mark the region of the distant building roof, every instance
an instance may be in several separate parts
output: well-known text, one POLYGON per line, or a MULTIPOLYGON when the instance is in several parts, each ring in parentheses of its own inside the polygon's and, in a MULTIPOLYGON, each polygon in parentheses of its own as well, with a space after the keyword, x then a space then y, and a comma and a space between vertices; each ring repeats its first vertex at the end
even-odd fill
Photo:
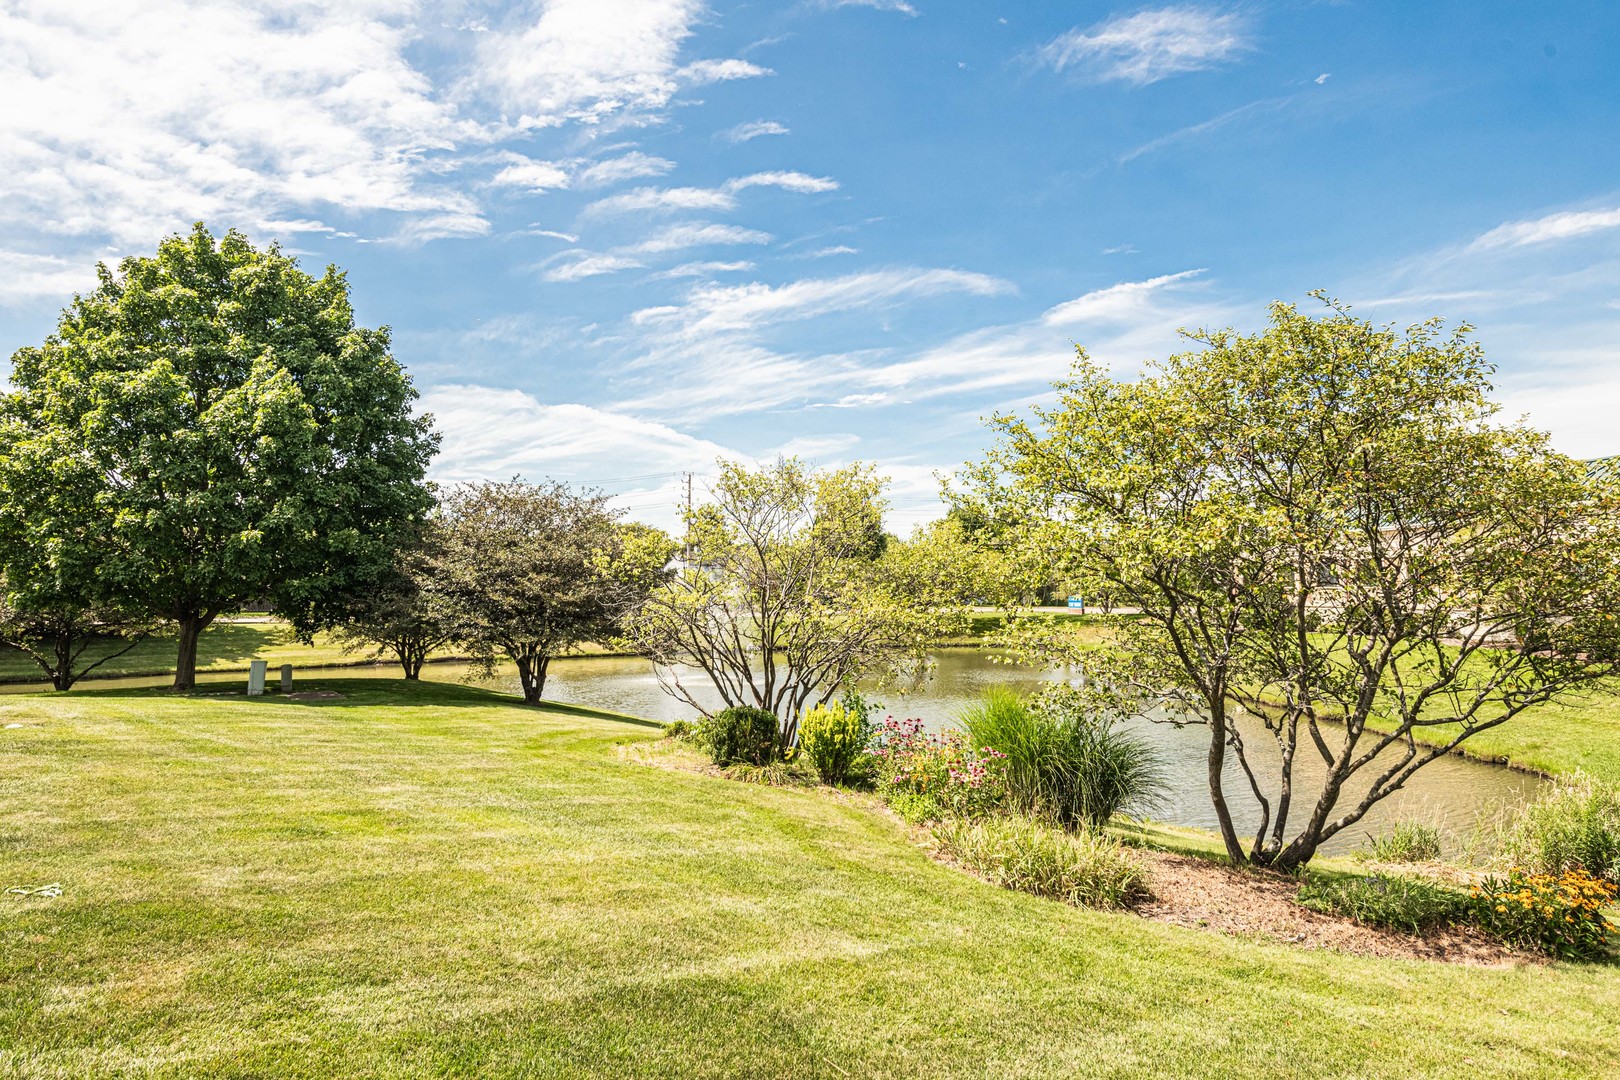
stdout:
POLYGON ((1608 481, 1620 481, 1620 455, 1599 458, 1589 459, 1584 462, 1587 467, 1587 474, 1590 479, 1608 481))

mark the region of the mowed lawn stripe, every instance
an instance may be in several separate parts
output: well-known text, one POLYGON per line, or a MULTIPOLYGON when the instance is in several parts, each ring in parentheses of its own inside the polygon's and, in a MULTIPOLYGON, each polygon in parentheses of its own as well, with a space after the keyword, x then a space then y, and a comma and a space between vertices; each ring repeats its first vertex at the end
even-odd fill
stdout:
POLYGON ((63 896, 0 899, 0 1071, 10 1075, 840 1075, 1222 1076, 1601 1075, 1620 1052, 1620 971, 1605 966, 1486 969, 1309 952, 1083 910, 996 889, 929 859, 894 821, 860 798, 750 785, 643 765, 618 747, 658 736, 655 726, 578 709, 528 708, 472 687, 341 679, 300 689, 336 689, 343 699, 305 702, 106 691, 0 699, 0 763, 0 887, 61 882, 63 896))

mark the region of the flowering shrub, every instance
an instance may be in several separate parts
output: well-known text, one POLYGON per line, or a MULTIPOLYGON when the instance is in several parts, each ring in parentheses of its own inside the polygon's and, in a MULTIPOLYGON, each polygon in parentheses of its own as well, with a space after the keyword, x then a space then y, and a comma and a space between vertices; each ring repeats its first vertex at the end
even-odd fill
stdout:
POLYGON ((998 809, 1004 796, 1005 755, 987 748, 975 749, 964 732, 953 730, 940 734, 925 733, 921 719, 896 720, 891 715, 876 731, 872 753, 877 763, 877 786, 880 797, 911 823, 941 819, 949 816, 976 817, 998 809))
POLYGON ((1480 926, 1510 945, 1536 948, 1562 959, 1592 959, 1604 955, 1617 930, 1602 914, 1602 908, 1615 901, 1620 888, 1577 868, 1554 875, 1512 870, 1506 878, 1488 878, 1472 890, 1480 926))

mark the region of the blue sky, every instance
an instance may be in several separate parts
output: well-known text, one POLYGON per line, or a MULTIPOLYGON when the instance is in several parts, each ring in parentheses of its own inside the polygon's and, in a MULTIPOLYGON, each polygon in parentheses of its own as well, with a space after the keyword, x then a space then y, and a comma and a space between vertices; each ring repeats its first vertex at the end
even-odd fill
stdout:
POLYGON ((0 3, 0 353, 38 340, 98 259, 142 252, 195 218, 282 242, 314 270, 331 261, 349 270, 362 322, 387 325, 445 435, 439 479, 543 477, 603 484, 633 516, 669 525, 683 470, 710 473, 717 455, 874 461, 894 479, 892 528, 937 514, 935 476, 982 451, 985 413, 1039 401, 1080 343, 1124 374, 1177 348, 1178 326, 1260 326, 1267 302, 1324 288, 1381 322, 1438 316, 1472 322, 1499 369, 1499 397, 1579 456, 1620 453, 1620 4, 1499 2, 1029 3, 857 0, 738 4, 675 0, 224 2, 0 3))

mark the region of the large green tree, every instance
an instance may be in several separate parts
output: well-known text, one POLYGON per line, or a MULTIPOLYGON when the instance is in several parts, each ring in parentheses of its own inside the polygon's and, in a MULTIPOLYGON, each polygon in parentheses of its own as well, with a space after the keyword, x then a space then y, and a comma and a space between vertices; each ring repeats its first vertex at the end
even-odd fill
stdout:
POLYGON ((217 241, 200 222, 189 235, 168 237, 151 257, 126 258, 115 271, 102 264, 96 289, 75 298, 42 346, 21 349, 12 357, 14 390, 0 404, 0 483, 10 500, 8 541, 51 532, 51 483, 66 474, 99 521, 97 528, 76 537, 58 529, 55 543, 94 545, 67 561, 93 564, 110 595, 174 623, 179 641, 174 687, 193 686, 198 635, 216 618, 253 600, 268 600, 303 633, 336 619, 345 602, 388 571, 397 535, 432 503, 422 477, 437 443, 428 418, 412 415, 415 391, 390 352, 388 330, 356 326, 345 275, 332 266, 316 279, 273 245, 261 251, 234 230, 217 241))
POLYGON ((1074 577, 1110 588, 1141 615, 1116 622, 1117 648, 1086 651, 1056 628, 1037 629, 1021 643, 1034 659, 1080 665, 1093 707, 1207 726, 1209 792, 1229 857, 1291 870, 1431 762, 1535 705, 1559 700, 1617 672, 1620 646, 1620 501, 1612 487, 1589 483, 1581 465, 1553 451, 1544 433, 1496 421, 1486 359, 1466 326, 1447 334, 1436 320, 1402 330, 1371 325, 1331 302, 1319 318, 1278 303, 1265 332, 1201 331, 1187 336, 1203 347, 1152 365, 1138 380, 1118 381, 1081 355, 1054 408, 995 419, 1001 443, 976 473, 977 487, 966 500, 1022 520, 1032 542, 1062 552, 1074 577), (1247 845, 1233 820, 1233 786, 1259 808, 1247 845), (1321 782, 1304 789, 1305 756, 1315 758, 1321 782))

